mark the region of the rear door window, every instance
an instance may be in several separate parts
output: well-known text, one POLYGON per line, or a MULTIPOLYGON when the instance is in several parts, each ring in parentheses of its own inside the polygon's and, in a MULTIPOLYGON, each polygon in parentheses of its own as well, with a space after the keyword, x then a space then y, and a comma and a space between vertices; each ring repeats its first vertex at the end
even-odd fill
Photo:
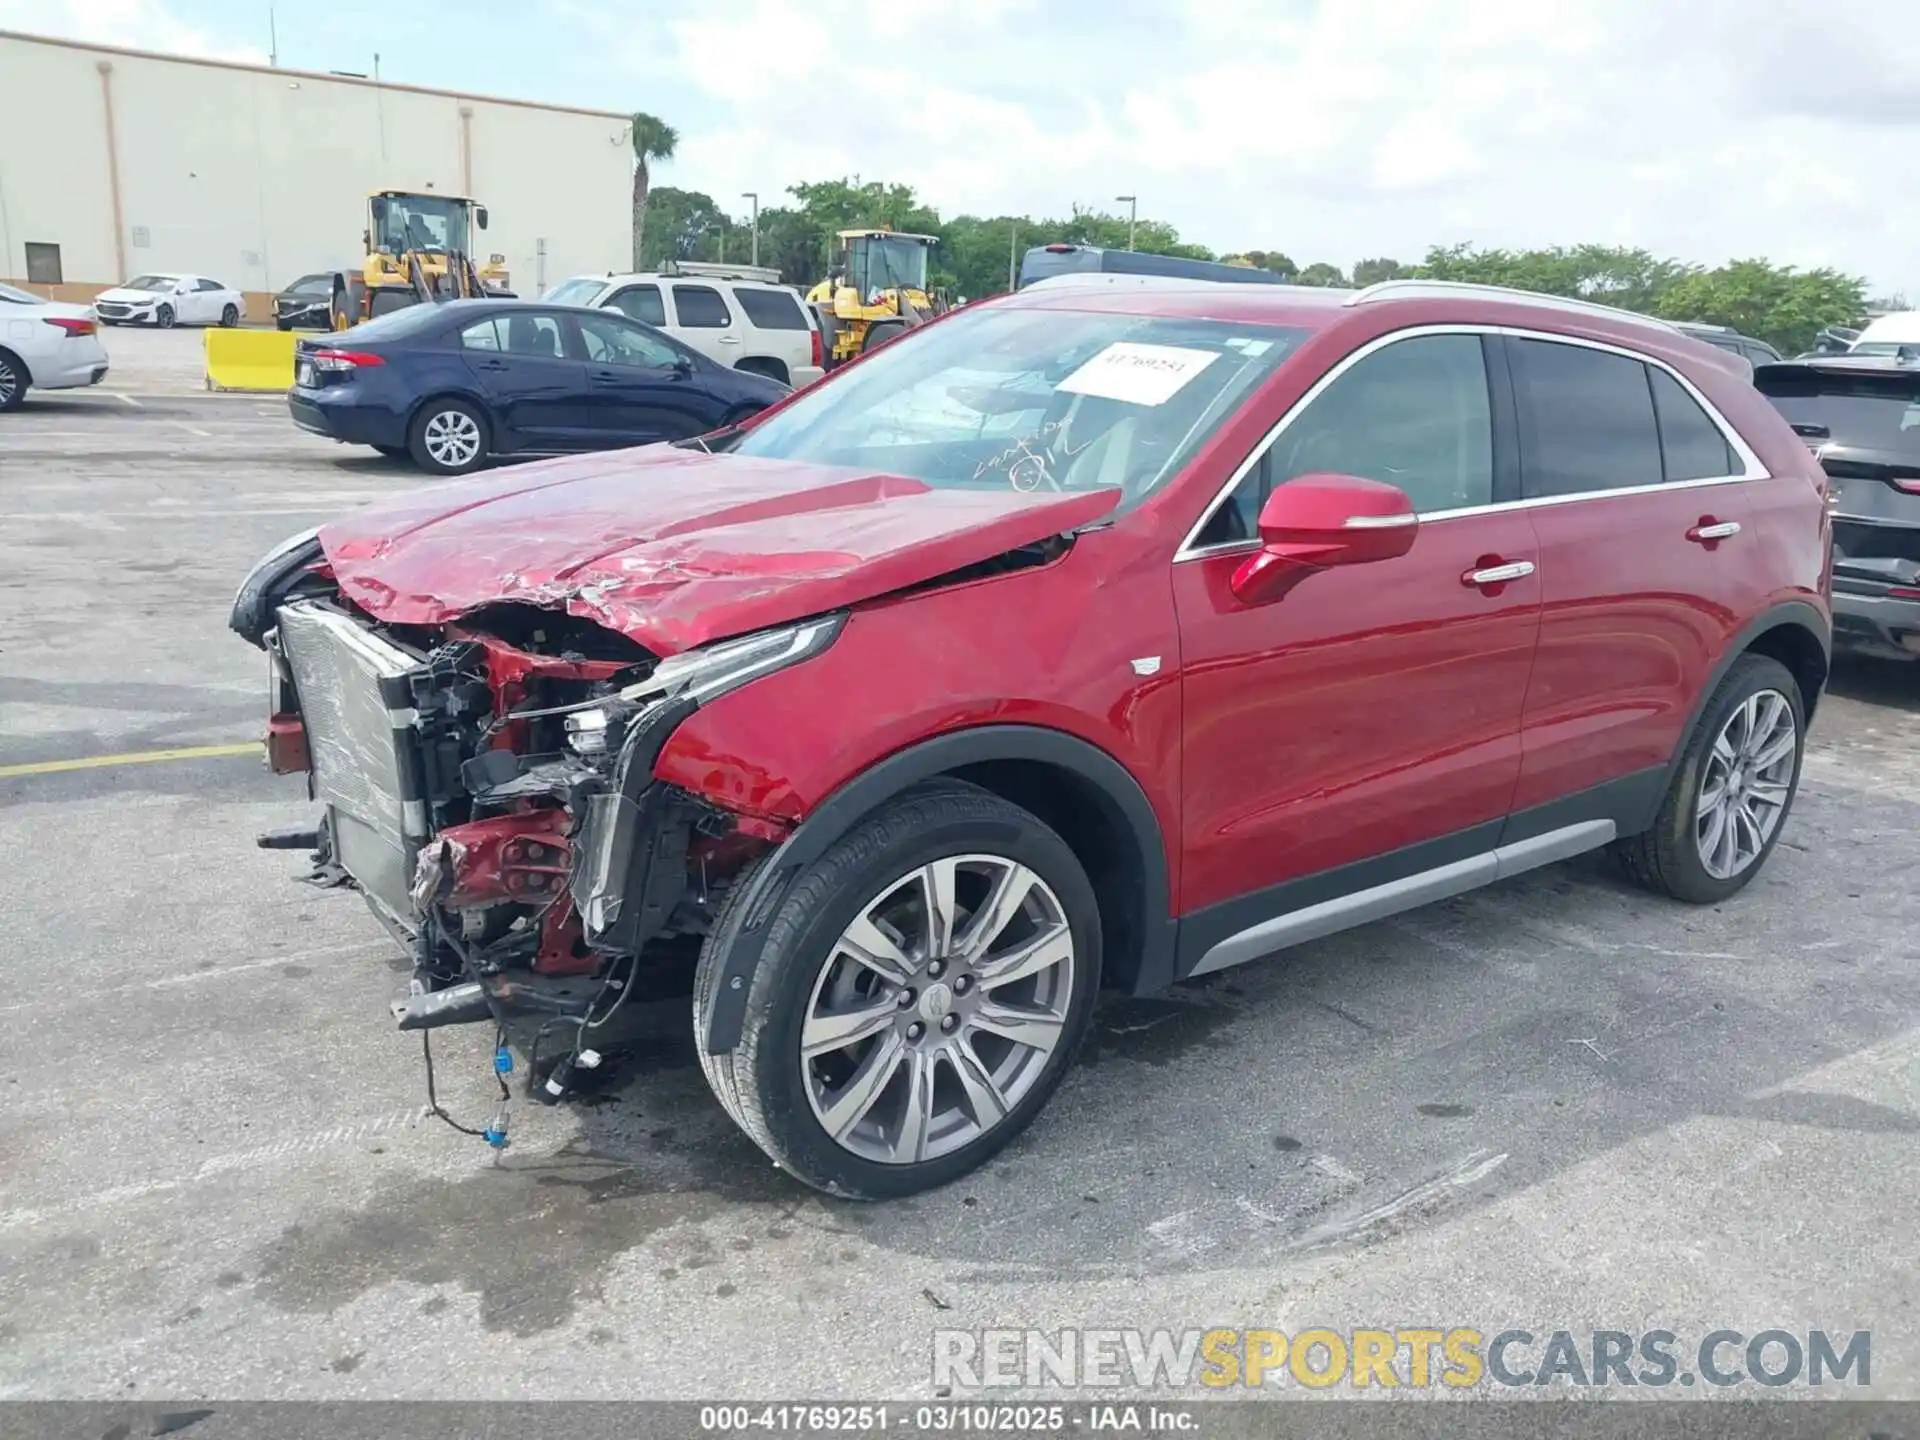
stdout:
POLYGON ((742 286, 735 289, 735 296, 749 324, 761 329, 805 331, 810 328, 796 296, 789 291, 742 286))
POLYGON ((1669 482, 1730 476, 1741 473, 1741 468, 1723 432, 1677 380, 1658 367, 1648 367, 1659 427, 1665 479, 1669 482))
POLYGON ((605 302, 603 308, 614 309, 634 320, 657 327, 665 327, 667 323, 663 298, 657 285, 632 285, 619 291, 605 302))
POLYGON ((558 316, 548 313, 514 312, 498 318, 498 331, 505 350, 516 356, 556 360, 565 358, 563 335, 558 316))
POLYGON ((683 328, 726 328, 733 323, 732 316, 721 294, 711 287, 694 285, 680 284, 674 286, 674 301, 678 325, 683 328))
POLYGON ((1522 493, 1525 498, 1556 497, 1658 484, 1664 477, 1660 435, 1646 365, 1628 356, 1571 344, 1525 339, 1509 341, 1518 411, 1522 465, 1522 493))

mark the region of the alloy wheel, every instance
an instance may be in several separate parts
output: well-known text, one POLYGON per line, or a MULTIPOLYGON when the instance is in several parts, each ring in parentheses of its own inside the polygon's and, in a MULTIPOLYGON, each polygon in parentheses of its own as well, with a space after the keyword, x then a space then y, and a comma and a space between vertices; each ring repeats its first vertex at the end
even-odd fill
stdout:
POLYGON ((1748 697, 1729 716, 1707 754, 1695 810, 1695 842, 1703 866, 1714 879, 1729 880, 1752 866, 1766 849, 1785 812, 1790 797, 1798 749, 1797 725, 1791 703, 1777 691, 1765 688, 1748 697))
POLYGON ((475 459, 480 448, 481 440, 479 428, 473 417, 461 411, 447 410, 435 414, 427 422, 423 431, 423 442, 428 453, 435 462, 450 469, 464 467, 475 459))
POLYGON ((1057 895, 1035 871, 1004 856, 969 854, 942 858, 894 880, 868 902, 831 948, 810 995, 800 1034, 801 1079, 815 1118, 834 1143, 870 1161, 899 1165, 919 1163, 957 1150, 1000 1126, 1034 1087, 1065 1034, 1076 960, 1072 931, 1057 895))
POLYGON ((0 358, 0 408, 5 408, 16 399, 19 387, 19 379, 12 365, 0 358))

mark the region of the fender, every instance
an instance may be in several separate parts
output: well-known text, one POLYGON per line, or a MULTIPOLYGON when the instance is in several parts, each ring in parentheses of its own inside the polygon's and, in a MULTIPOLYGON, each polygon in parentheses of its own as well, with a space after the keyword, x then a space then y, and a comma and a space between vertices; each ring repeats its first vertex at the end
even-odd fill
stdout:
POLYGON ((940 735, 884 759, 830 795, 758 868, 737 908, 732 936, 717 937, 726 945, 710 1000, 702 1043, 707 1054, 731 1053, 741 1037, 749 979, 757 968, 770 925, 797 877, 872 810, 916 784, 964 766, 995 760, 1037 760, 1067 769, 1097 788, 1136 843, 1143 883, 1142 952, 1133 991, 1163 988, 1172 982, 1177 924, 1171 913, 1167 862, 1161 826, 1140 785, 1118 761, 1093 745, 1063 732, 1035 726, 994 724, 940 735))
MULTIPOLYGON (((1683 761, 1689 743, 1707 707, 1731 667, 1763 633, 1788 625, 1804 630, 1817 644, 1823 657, 1823 671, 1831 673, 1831 620, 1810 602, 1795 600, 1776 603, 1742 629, 1724 650, 1698 696, 1667 765, 1659 789, 1653 793, 1653 810, 1646 815, 1644 828, 1652 825, 1660 800, 1668 791, 1683 761)), ((1806 718, 1810 725, 1819 690, 1806 705, 1806 718)), ((1825 672, 1820 690, 1824 690, 1825 672)))

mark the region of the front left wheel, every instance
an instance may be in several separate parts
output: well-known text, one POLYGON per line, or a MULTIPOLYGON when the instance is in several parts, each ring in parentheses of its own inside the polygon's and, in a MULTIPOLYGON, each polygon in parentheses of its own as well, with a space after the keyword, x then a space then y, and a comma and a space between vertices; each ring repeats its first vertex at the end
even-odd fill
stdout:
MULTIPOLYGON (((985 791, 952 783, 910 792, 860 823, 796 879, 774 918, 748 987, 742 1039, 730 1054, 707 1058, 708 1078, 731 1115, 776 1163, 813 1187, 848 1198, 891 1199, 943 1185, 977 1168, 1025 1129, 1061 1082, 1086 1031, 1099 981, 1101 934, 1097 902, 1084 869, 1064 840, 1032 814, 985 791)), ((696 1025, 710 1012, 739 916, 727 912, 706 942, 696 986, 696 1025)))
POLYGON ((8 352, 0 349, 0 412, 15 410, 23 404, 29 385, 29 378, 24 365, 8 352))

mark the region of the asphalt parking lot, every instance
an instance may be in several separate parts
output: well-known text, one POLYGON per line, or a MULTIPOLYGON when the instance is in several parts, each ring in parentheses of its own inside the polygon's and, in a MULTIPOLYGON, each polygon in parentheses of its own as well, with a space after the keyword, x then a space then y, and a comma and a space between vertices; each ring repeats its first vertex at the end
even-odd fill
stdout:
MULTIPOLYGON (((196 394, 197 333, 114 333, 109 390, 35 397, 0 423, 0 1026, 0 1398, 927 1396, 934 1326, 1471 1326, 1496 1329, 1872 1330, 1872 1397, 1920 1397, 1920 673, 1844 664, 1818 716, 1802 791, 1782 846, 1756 884, 1718 910, 1656 902, 1587 859, 1306 947, 1157 1001, 1109 1006, 1080 1067, 1034 1128, 983 1174, 916 1201, 858 1208, 788 1182, 723 1116, 671 1015, 641 1073, 594 1105, 548 1112, 520 1102, 506 1158, 422 1115, 421 1048, 386 1017, 405 970, 356 896, 293 884, 299 856, 254 849, 255 832, 305 818, 303 789, 242 752, 58 770, 41 763, 247 743, 260 729, 263 659, 224 629, 232 589, 259 554, 285 535, 422 479, 405 467, 295 432, 277 399, 196 394)), ((434 1047, 442 1102, 472 1123, 491 1105, 486 1034, 450 1031, 434 1047)))

